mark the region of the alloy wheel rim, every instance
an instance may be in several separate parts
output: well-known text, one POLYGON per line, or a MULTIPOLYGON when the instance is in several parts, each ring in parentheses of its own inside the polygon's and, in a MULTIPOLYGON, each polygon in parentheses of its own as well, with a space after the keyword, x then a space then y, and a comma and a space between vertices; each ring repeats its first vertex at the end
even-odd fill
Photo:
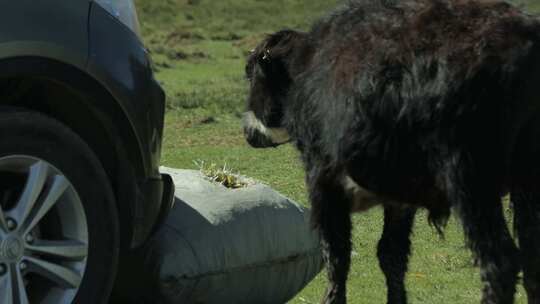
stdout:
POLYGON ((17 155, 0 158, 0 222, 0 303, 11 304, 44 303, 71 303, 80 287, 87 263, 88 251, 88 234, 86 217, 82 203, 74 187, 65 175, 51 164, 41 159, 29 156, 17 155))

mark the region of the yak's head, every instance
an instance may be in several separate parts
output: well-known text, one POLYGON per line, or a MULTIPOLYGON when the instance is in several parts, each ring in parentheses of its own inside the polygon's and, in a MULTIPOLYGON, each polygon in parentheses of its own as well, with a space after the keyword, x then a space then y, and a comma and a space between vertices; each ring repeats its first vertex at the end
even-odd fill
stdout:
POLYGON ((289 142, 290 138, 284 124, 284 110, 288 93, 292 83, 291 69, 297 55, 297 49, 301 47, 305 34, 289 30, 284 30, 269 36, 253 50, 248 58, 246 68, 246 76, 250 83, 250 90, 247 102, 247 110, 244 115, 243 126, 246 139, 250 145, 257 148, 274 147, 289 142))

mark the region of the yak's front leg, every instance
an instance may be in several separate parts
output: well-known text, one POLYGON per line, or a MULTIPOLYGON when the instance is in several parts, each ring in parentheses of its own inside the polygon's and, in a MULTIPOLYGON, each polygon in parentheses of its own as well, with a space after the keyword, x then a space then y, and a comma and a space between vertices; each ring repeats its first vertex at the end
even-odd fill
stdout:
POLYGON ((407 303, 406 291, 404 282, 408 264, 408 259, 410 251, 410 234, 413 226, 416 209, 408 208, 402 208, 391 206, 385 206, 384 211, 384 226, 383 233, 378 245, 378 249, 377 253, 380 267, 384 274, 386 279, 387 289, 387 302, 390 304, 403 304, 407 303))
POLYGON ((346 282, 350 266, 351 246, 351 232, 350 203, 343 187, 335 176, 321 174, 308 181, 310 190, 310 198, 312 205, 312 220, 315 228, 318 229, 321 239, 321 244, 323 252, 323 256, 327 266, 329 284, 326 295, 322 302, 325 304, 342 304, 346 303, 346 282))

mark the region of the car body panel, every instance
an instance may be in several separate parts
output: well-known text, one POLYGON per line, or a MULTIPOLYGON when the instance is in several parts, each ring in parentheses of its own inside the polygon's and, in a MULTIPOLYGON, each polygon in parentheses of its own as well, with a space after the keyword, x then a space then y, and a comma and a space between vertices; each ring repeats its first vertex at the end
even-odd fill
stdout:
POLYGON ((146 50, 135 34, 121 24, 100 6, 94 4, 91 9, 90 16, 90 49, 87 69, 89 73, 104 84, 119 103, 132 121, 133 128, 136 129, 143 154, 152 156, 145 163, 146 176, 159 177, 159 172, 158 168, 161 150, 161 141, 163 129, 163 119, 165 107, 165 94, 153 77, 150 58, 146 50))
POLYGON ((165 107, 165 94, 153 76, 149 54, 137 36, 97 4, 93 4, 90 11, 89 22, 89 56, 87 70, 92 76, 106 87, 125 113, 137 135, 139 154, 146 156, 142 159, 145 178, 138 181, 139 188, 142 198, 138 196, 140 200, 155 202, 136 205, 134 212, 134 225, 141 229, 135 232, 135 243, 139 243, 139 239, 144 239, 151 233, 152 225, 158 218, 162 207, 163 191, 163 183, 159 169, 161 149, 161 142, 163 134, 163 122, 165 107))
POLYGON ((7 58, 17 56, 38 56, 61 60, 82 68, 85 66, 88 55, 88 41, 87 37, 88 27, 88 10, 91 4, 88 0, 20 0, 14 1, 0 0, 0 54, 0 58, 7 58))

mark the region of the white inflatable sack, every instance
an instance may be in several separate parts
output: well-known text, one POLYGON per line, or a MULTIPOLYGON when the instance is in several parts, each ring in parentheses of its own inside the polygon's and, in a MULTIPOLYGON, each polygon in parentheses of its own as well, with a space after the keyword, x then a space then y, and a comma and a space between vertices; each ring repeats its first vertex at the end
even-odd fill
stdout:
POLYGON ((166 222, 150 241, 145 250, 145 267, 151 283, 148 302, 172 304, 202 303, 239 304, 243 303, 278 304, 286 303, 319 273, 323 265, 317 235, 309 226, 309 211, 266 186, 256 183, 240 189, 230 189, 207 180, 197 171, 162 168, 161 171, 172 175, 176 186, 176 202, 166 222))

